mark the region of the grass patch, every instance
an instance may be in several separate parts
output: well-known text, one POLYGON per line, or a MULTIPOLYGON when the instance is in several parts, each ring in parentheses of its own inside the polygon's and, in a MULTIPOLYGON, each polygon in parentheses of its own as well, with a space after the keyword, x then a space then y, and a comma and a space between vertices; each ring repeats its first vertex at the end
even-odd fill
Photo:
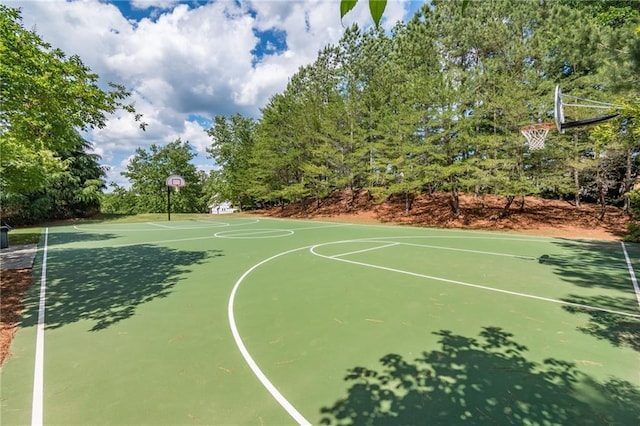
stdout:
MULTIPOLYGON (((55 225, 86 224, 141 223, 150 222, 168 222, 167 213, 146 213, 133 215, 121 214, 98 214, 90 218, 76 219, 58 222, 50 225, 55 225)), ((213 215, 205 213, 171 213, 171 221, 198 220, 212 220, 213 215)), ((238 214, 229 214, 224 217, 238 217, 238 214)))
POLYGON ((41 228, 28 227, 30 228, 19 228, 13 229, 9 232, 8 236, 9 246, 15 245, 36 244, 39 242, 41 233, 41 228))

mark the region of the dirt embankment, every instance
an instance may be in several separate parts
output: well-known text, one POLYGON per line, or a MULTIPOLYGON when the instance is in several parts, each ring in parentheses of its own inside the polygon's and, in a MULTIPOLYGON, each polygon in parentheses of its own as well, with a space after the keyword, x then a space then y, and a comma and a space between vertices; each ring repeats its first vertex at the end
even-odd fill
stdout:
POLYGON ((579 208, 567 201, 543 199, 532 197, 518 198, 514 200, 508 211, 504 210, 507 201, 505 197, 486 195, 477 197, 472 194, 461 194, 459 198, 460 206, 460 213, 457 217, 453 215, 448 194, 424 194, 414 198, 409 212, 406 211, 406 199, 398 195, 382 203, 375 203, 364 190, 352 196, 349 192, 335 193, 321 201, 314 200, 265 210, 261 210, 257 213, 275 217, 310 218, 330 218, 334 220, 373 223, 391 223, 430 227, 456 228, 511 231, 529 234, 578 238, 613 240, 623 237, 630 218, 622 209, 610 206, 606 208, 604 219, 599 221, 600 206, 583 202, 579 208))

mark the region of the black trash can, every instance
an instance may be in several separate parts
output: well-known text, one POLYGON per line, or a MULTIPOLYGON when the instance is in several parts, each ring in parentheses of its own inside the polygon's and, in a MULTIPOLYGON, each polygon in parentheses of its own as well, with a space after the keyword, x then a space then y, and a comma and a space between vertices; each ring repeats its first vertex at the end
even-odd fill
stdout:
POLYGON ((8 248, 9 247, 8 240, 8 233, 11 228, 3 225, 4 226, 0 226, 0 249, 8 248))

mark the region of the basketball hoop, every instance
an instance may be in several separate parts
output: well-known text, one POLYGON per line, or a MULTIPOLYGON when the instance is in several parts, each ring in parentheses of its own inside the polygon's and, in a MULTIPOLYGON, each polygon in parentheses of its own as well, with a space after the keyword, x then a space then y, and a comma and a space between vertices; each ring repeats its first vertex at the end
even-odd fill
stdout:
POLYGON ((167 207, 168 221, 170 221, 171 203, 170 201, 171 197, 171 193, 170 188, 172 187, 176 189, 176 192, 179 192, 179 188, 186 185, 185 179, 181 176, 177 175, 172 175, 167 178, 165 182, 167 189, 167 207))
POLYGON ((182 176, 176 175, 170 175, 166 180, 166 186, 176 188, 176 191, 179 191, 179 188, 184 187, 186 184, 185 180, 182 176))
POLYGON ((535 123, 533 124, 527 125, 520 128, 520 131, 527 140, 530 150, 539 150, 544 148, 545 141, 549 131, 557 125, 554 123, 535 123))

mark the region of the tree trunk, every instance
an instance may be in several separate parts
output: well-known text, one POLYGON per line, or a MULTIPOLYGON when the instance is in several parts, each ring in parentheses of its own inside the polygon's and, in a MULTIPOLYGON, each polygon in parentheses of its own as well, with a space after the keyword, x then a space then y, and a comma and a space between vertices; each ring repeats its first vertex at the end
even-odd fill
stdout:
POLYGON ((633 163, 633 149, 627 149, 626 156, 626 160, 625 179, 623 185, 623 196, 624 204, 623 209, 628 215, 630 212, 630 206, 629 197, 625 194, 632 189, 633 183, 632 175, 633 163))
POLYGON ((406 192, 404 193, 405 199, 405 213, 408 214, 412 208, 412 206, 414 199, 413 194, 409 193, 410 192, 406 192))
POLYGON ((521 199, 520 212, 524 212, 525 204, 525 196, 523 195, 521 199))
POLYGON ((575 207, 578 208, 580 207, 580 192, 579 177, 579 173, 577 168, 573 168, 573 174, 575 190, 575 207))
POLYGON ((507 202, 499 216, 501 217, 499 218, 504 218, 509 216, 509 209, 516 197, 512 195, 508 196, 506 196, 506 198, 507 202))
POLYGON ((453 215, 457 218, 460 214, 459 197, 458 193, 456 188, 453 188, 450 193, 450 206, 452 210, 453 215))
POLYGON ((596 177, 597 181, 598 195, 598 200, 600 207, 600 213, 598 219, 600 221, 604 220, 605 215, 606 211, 606 199, 605 188, 600 167, 598 167, 598 171, 596 177))

